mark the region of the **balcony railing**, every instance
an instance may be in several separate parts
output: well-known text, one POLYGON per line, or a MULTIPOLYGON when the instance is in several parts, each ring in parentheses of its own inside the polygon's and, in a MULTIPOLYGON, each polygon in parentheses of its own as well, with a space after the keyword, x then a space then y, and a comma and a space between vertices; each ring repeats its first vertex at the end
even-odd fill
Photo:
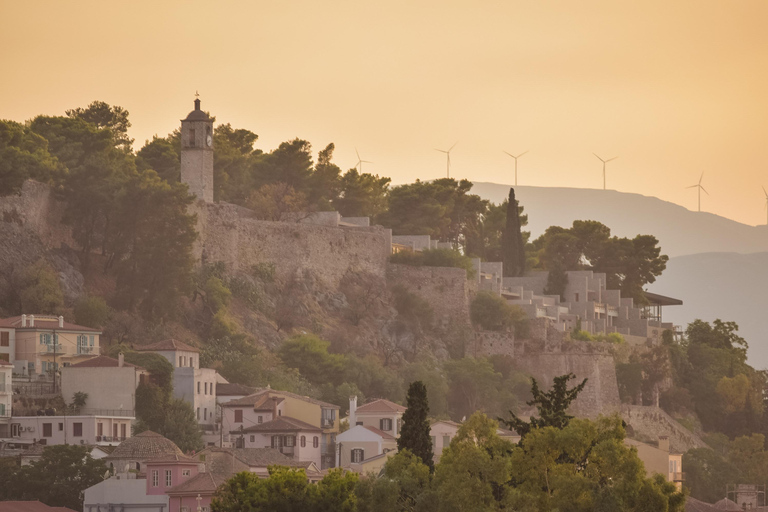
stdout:
POLYGON ((55 353, 60 354, 62 354, 66 352, 62 344, 49 344, 51 345, 46 345, 43 351, 44 353, 51 354, 55 353))
POLYGON ((332 428, 334 425, 334 419, 330 419, 324 418, 322 420, 322 428, 332 428))
POLYGON ((120 442, 124 441, 128 438, 127 437, 117 436, 96 436, 96 441, 99 442, 120 442))
POLYGON ((134 410, 122 409, 102 409, 82 408, 77 411, 78 415, 89 416, 106 416, 129 417, 135 417, 134 410))
POLYGON ((685 473, 681 472, 675 472, 670 474, 672 478, 671 477, 671 481, 676 482, 681 482, 685 481, 685 473))
POLYGON ((77 349, 77 353, 80 354, 93 354, 94 352, 98 350, 98 348, 96 347, 84 346, 78 346, 77 349))

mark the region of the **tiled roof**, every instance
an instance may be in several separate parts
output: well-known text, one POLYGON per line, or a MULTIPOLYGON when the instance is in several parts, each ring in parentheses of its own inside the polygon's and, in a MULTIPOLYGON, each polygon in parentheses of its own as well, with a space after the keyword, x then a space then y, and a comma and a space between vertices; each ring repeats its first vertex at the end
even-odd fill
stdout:
POLYGON ((157 433, 150 431, 145 431, 121 442, 111 454, 104 458, 108 460, 120 460, 124 459, 141 461, 162 456, 177 455, 183 455, 182 451, 170 440, 157 433))
POLYGON ((212 457, 206 456, 205 464, 209 471, 223 474, 232 473, 232 465, 231 458, 233 457, 249 467, 256 468, 263 468, 273 465, 278 465, 292 467, 305 467, 305 462, 297 461, 281 453, 279 450, 271 448, 230 448, 208 447, 197 455, 222 453, 226 458, 212 457))
POLYGON ((2 501, 0 504, 0 512, 76 512, 71 509, 64 507, 54 507, 46 505, 38 501, 2 501))
POLYGON ((262 432, 266 433, 277 432, 293 432, 304 431, 323 432, 320 428, 294 418, 283 416, 264 423, 253 425, 242 430, 234 430, 230 432, 232 434, 262 432))
POLYGON ((59 327, 59 322, 58 317, 43 315, 35 315, 34 323, 34 327, 29 327, 30 315, 27 315, 27 327, 21 327, 21 316, 10 317, 4 319, 0 319, 0 327, 20 329, 41 330, 50 330, 55 329, 60 330, 89 332, 100 333, 100 330, 63 321, 63 327, 59 327))
MULTIPOLYGON (((100 355, 69 366, 72 368, 78 368, 101 367, 119 367, 119 360, 106 356, 100 355)), ((131 367, 140 369, 144 369, 130 363, 124 362, 123 367, 131 367)))
POLYGON ((157 457, 146 459, 145 464, 164 464, 178 462, 199 464, 200 460, 199 462, 197 459, 180 454, 173 454, 169 455, 161 455, 157 457))
POLYGON ((173 487, 166 492, 170 495, 176 494, 199 493, 213 493, 220 486, 227 481, 229 475, 209 472, 204 473, 200 473, 184 482, 173 487))
POLYGON ((138 351, 180 351, 199 352, 199 349, 198 349, 175 339, 167 339, 152 344, 134 347, 138 351))
POLYGON ((285 391, 273 390, 268 388, 259 390, 245 397, 224 403, 222 406, 234 406, 253 405, 258 404, 261 396, 272 396, 281 397, 281 396, 293 398, 326 408, 339 409, 339 406, 325 402, 309 397, 300 395, 285 391))
POLYGON ((395 438, 391 435, 377 428, 369 426, 365 426, 363 427, 374 433, 378 435, 384 439, 390 440, 394 440, 395 438))
POLYGON ((385 399, 378 399, 362 405, 356 409, 356 414, 361 413, 383 413, 404 412, 407 408, 385 399))
POLYGON ((226 402, 221 406, 248 406, 253 407, 254 411, 272 411, 275 405, 281 403, 284 399, 281 397, 272 397, 267 393, 259 393, 226 402))
POLYGON ((219 383, 216 387, 215 391, 217 396, 226 396, 241 395, 246 396, 254 393, 258 389, 240 384, 230 383, 219 383))

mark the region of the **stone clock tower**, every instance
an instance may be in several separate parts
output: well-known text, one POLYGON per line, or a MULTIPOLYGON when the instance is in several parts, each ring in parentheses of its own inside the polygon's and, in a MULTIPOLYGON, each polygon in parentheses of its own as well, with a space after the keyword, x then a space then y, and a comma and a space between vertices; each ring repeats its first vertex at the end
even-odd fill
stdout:
POLYGON ((200 109, 200 99, 194 99, 195 108, 185 119, 181 120, 181 182, 188 185, 190 193, 196 196, 200 200, 211 203, 213 202, 213 121, 205 112, 200 109))

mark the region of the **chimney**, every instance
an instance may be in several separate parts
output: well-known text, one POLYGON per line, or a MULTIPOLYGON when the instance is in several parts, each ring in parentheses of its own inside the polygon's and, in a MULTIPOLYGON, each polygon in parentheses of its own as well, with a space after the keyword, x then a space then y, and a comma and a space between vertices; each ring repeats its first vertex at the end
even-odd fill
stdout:
POLYGON ((34 327, 34 319, 35 321, 34 315, 30 315, 29 318, 29 327, 34 327))
POLYGON ((26 327, 27 325, 27 316, 26 314, 22 314, 21 317, 21 327, 26 327))
POLYGON ((658 448, 663 451, 668 452, 670 451, 670 446, 669 437, 667 436, 659 436, 658 444, 658 448))
POLYGON ((59 329, 64 327, 64 317, 60 315, 58 318, 59 329))
POLYGON ((121 351, 118 355, 118 367, 122 368, 124 365, 124 355, 121 351))
POLYGON ((349 397, 349 405, 348 424, 349 428, 353 428, 356 424, 357 395, 354 395, 349 397))

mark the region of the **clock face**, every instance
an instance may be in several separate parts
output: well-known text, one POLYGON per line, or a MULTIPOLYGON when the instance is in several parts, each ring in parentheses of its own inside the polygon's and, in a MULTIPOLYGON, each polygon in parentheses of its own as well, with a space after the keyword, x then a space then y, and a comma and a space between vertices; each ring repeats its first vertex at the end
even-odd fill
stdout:
POLYGON ((210 135, 208 135, 206 141, 206 142, 209 147, 212 146, 212 136, 210 135))

